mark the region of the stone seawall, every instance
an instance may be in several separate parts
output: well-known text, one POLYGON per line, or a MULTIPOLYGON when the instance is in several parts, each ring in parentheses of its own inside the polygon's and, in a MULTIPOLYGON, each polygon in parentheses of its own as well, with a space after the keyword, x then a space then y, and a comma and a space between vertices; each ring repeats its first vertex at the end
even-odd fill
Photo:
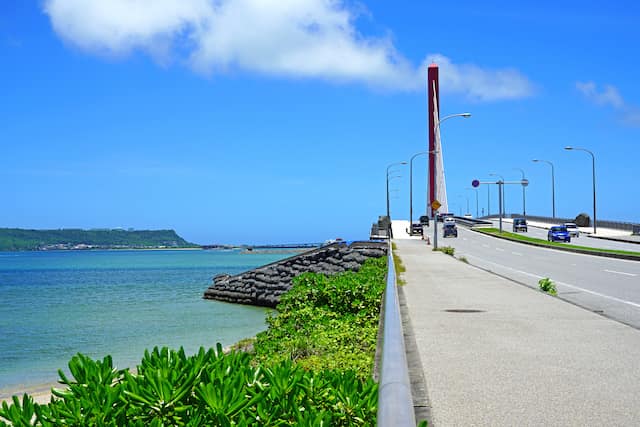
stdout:
POLYGON ((204 298, 249 305, 262 306, 275 308, 281 295, 290 289, 292 278, 305 272, 323 273, 329 275, 347 271, 357 271, 364 262, 369 258, 387 255, 387 242, 354 242, 349 245, 345 243, 336 243, 313 250, 233 276, 225 274, 214 276, 213 283, 204 293, 204 298))

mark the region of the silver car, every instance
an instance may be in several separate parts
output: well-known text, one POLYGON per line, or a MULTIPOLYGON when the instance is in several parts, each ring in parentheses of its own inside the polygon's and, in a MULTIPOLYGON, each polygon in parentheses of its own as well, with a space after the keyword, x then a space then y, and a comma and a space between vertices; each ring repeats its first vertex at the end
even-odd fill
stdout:
POLYGON ((578 226, 574 223, 565 223, 564 225, 569 233, 570 237, 579 237, 580 233, 578 226))

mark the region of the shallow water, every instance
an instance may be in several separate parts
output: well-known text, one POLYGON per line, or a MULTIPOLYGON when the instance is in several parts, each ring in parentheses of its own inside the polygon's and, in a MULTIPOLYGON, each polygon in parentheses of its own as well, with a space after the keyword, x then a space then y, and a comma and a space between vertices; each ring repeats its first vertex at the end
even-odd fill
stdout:
POLYGON ((184 347, 187 353, 194 353, 200 346, 211 347, 218 343, 227 346, 265 329, 265 309, 231 304, 201 299, 216 273, 235 274, 292 255, 288 254, 243 253, 239 251, 207 251, 201 250, 125 251, 109 251, 0 252, 0 393, 17 392, 35 385, 54 382, 58 379, 57 370, 66 366, 71 357, 80 352, 99 359, 110 353, 118 367, 135 367, 146 350, 155 346, 184 347))

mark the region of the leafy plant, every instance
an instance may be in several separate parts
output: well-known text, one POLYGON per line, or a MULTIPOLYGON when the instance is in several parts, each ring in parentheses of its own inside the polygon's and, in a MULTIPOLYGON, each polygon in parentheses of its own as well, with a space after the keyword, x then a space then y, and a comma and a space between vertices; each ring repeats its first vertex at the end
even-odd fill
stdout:
POLYGON ((540 290, 549 294, 555 296, 557 295, 557 291, 556 287, 554 283, 551 279, 547 278, 542 278, 544 279, 540 279, 538 283, 539 285, 540 290))
POLYGON ((460 256, 458 259, 462 262, 466 263, 467 264, 469 263, 468 259, 464 256, 460 256))
POLYGON ((442 246, 435 249, 433 250, 438 251, 440 251, 448 255, 453 256, 454 256, 455 248, 450 246, 442 246))

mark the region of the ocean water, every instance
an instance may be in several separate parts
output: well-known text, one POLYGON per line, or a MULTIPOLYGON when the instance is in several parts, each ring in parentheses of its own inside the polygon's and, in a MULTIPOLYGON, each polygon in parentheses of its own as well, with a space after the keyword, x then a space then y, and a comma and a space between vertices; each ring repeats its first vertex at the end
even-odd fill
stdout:
POLYGON ((288 253, 244 253, 238 250, 185 250, 104 251, 0 252, 0 394, 15 392, 38 385, 58 381, 57 369, 66 369, 70 357, 79 352, 98 359, 110 354, 119 368, 136 367, 145 350, 156 346, 183 347, 189 355, 201 347, 213 347, 217 343, 227 346, 265 329, 265 309, 201 299, 203 293, 212 282, 212 277, 220 273, 235 274, 292 255, 288 253))

